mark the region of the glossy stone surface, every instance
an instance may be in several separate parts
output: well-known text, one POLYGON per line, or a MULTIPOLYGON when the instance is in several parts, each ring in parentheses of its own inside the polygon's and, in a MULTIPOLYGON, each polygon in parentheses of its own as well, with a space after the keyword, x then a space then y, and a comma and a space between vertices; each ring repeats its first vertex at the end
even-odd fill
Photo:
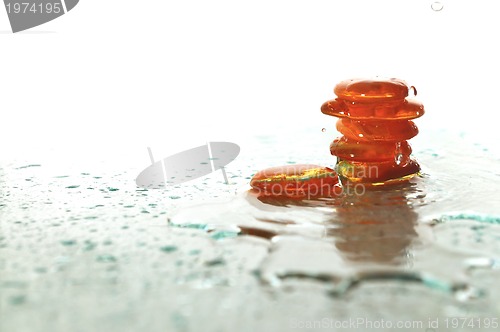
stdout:
POLYGON ((384 100, 382 101, 393 100, 404 100, 408 95, 408 87, 404 81, 394 78, 388 79, 351 79, 343 81, 336 85, 333 92, 340 98, 352 101, 359 101, 370 102, 384 100))
POLYGON ((336 126, 337 130, 347 137, 362 142, 372 142, 376 141, 395 142, 411 139, 418 134, 418 129, 412 121, 405 120, 401 121, 367 121, 353 120, 346 118, 338 119, 336 126))
POLYGON ((330 196, 338 192, 339 186, 339 181, 337 173, 332 169, 316 165, 306 164, 300 164, 296 165, 289 165, 265 169, 255 174, 250 182, 253 192, 259 195, 268 196, 299 198, 325 196, 330 196))
POLYGON ((351 119, 360 120, 411 120, 422 116, 425 112, 423 105, 416 101, 412 100, 394 101, 371 103, 367 103, 348 101, 337 98, 338 99, 327 101, 321 106, 321 110, 324 114, 342 118, 347 117, 351 119))
POLYGON ((417 174, 421 170, 419 165, 414 159, 409 159, 408 163, 397 165, 394 161, 382 162, 363 162, 347 161, 341 160, 337 165, 337 170, 340 176, 347 179, 352 182, 378 184, 388 184, 392 179, 395 182, 404 181, 409 179, 417 174))
POLYGON ((370 162, 391 161, 399 160, 397 162, 404 163, 408 158, 412 151, 410 146, 407 141, 397 142, 379 142, 375 143, 371 142, 361 142, 343 136, 336 139, 331 143, 330 148, 331 154, 345 160, 370 162))

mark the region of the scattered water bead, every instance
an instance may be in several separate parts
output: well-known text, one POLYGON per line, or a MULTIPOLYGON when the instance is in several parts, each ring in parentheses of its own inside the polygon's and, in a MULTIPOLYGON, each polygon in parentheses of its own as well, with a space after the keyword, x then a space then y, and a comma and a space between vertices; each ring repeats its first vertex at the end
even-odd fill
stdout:
POLYGON ((334 195, 340 191, 339 179, 335 170, 329 168, 316 165, 306 164, 298 164, 270 168, 260 171, 254 175, 250 183, 253 191, 259 195, 268 196, 298 198, 300 199, 310 197, 326 197, 334 195))
MULTIPOLYGON (((403 142, 398 142, 394 145, 396 145, 396 149, 394 155, 394 163, 395 161, 396 165, 400 165, 408 161, 407 158, 409 158, 409 156, 411 152, 411 149, 409 154, 407 152, 403 150, 403 142)), ((404 141, 408 146, 409 147, 408 143, 405 141, 404 141)))
POLYGON ((416 88, 415 86, 411 86, 409 89, 409 92, 410 90, 413 94, 413 96, 417 96, 417 92, 418 93, 416 88))
POLYGON ((343 81, 336 85, 334 89, 334 92, 339 98, 351 101, 361 101, 368 102, 394 100, 404 100, 408 95, 408 87, 404 81, 394 78, 388 79, 352 79, 343 81))
POLYGON ((435 1, 437 2, 433 2, 431 5, 432 10, 438 12, 436 11, 441 11, 444 7, 444 6, 441 2, 435 1))
POLYGON ((418 174, 420 167, 418 163, 413 159, 409 159, 407 163, 398 165, 394 161, 384 162, 370 162, 370 163, 350 161, 341 160, 337 165, 337 170, 340 176, 352 182, 360 183, 383 184, 387 184, 405 181, 418 174))
POLYGON ((348 138, 348 137, 343 136, 336 139, 331 143, 330 148, 331 154, 336 156, 343 160, 361 161, 370 162, 388 161, 395 160, 396 155, 401 155, 400 159, 400 163, 407 161, 412 151, 410 146, 407 141, 397 142, 382 142, 378 143, 370 142, 362 142, 348 138))
POLYGON ((338 99, 327 101, 321 106, 321 110, 324 114, 342 118, 347 117, 356 120, 408 120, 420 117, 425 113, 424 108, 422 104, 414 100, 392 101, 381 103, 366 103, 347 101, 337 98, 338 99))
POLYGON ((352 120, 348 118, 338 119, 336 126, 337 130, 347 137, 361 142, 388 141, 396 142, 410 139, 418 134, 418 129, 414 123, 408 120, 392 121, 389 123, 386 121, 378 121, 352 120))

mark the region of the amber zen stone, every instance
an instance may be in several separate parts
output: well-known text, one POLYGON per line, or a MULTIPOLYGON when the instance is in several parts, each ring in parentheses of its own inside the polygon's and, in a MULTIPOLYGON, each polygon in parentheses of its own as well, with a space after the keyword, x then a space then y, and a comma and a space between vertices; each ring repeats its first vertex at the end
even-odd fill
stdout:
POLYGON ((317 165, 303 164, 298 165, 290 165, 265 169, 256 173, 253 177, 250 182, 253 191, 259 195, 267 196, 286 197, 293 198, 322 197, 335 195, 340 189, 338 176, 335 170, 317 165))
POLYGON ((344 160, 369 162, 392 161, 399 157, 397 156, 401 154, 400 164, 406 161, 402 158, 405 156, 409 156, 412 151, 410 146, 407 141, 397 142, 384 142, 376 143, 372 142, 368 143, 361 142, 342 136, 342 137, 334 140, 330 146, 330 153, 344 160))
POLYGON ((348 137, 361 142, 386 141, 403 141, 412 138, 418 134, 418 129, 412 121, 390 121, 392 122, 384 121, 365 121, 353 120, 346 118, 342 119, 339 119, 336 126, 337 130, 347 137, 348 137))
POLYGON ((412 150, 407 141, 418 134, 418 129, 411 119, 416 119, 424 114, 424 108, 422 104, 416 101, 406 99, 409 89, 405 82, 396 78, 384 79, 353 79, 340 82, 334 89, 337 98, 326 102, 321 106, 321 111, 325 114, 340 118, 337 122, 336 128, 343 136, 333 141, 330 146, 331 154, 337 157, 336 170, 341 178, 353 182, 380 185, 398 182, 407 180, 419 172, 420 168, 419 164, 410 157, 412 150))
POLYGON ((392 161, 386 162, 357 162, 351 161, 351 162, 342 160, 337 165, 337 170, 340 176, 348 179, 353 182, 361 183, 384 184, 385 182, 403 180, 408 179, 420 171, 420 165, 414 160, 410 159, 407 163, 399 165, 392 161))
POLYGON ((408 87, 404 81, 394 78, 388 79, 352 79, 343 81, 336 85, 333 92, 340 98, 345 100, 354 101, 372 102, 374 101, 403 100, 408 96, 408 87))
POLYGON ((366 103, 347 101, 336 98, 338 99, 327 101, 322 105, 321 110, 324 114, 339 117, 346 117, 355 120, 408 120, 417 118, 422 116, 425 112, 423 105, 416 101, 412 100, 394 101, 371 103, 366 103))

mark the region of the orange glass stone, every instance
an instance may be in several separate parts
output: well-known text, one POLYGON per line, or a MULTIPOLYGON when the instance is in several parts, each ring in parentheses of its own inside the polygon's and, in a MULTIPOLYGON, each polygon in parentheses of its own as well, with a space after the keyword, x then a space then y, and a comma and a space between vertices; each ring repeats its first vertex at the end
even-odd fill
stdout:
POLYGON ((340 161, 337 165, 337 170, 340 176, 347 179, 352 182, 361 183, 384 184, 394 180, 395 182, 407 180, 408 179, 420 171, 420 165, 414 160, 410 158, 406 164, 398 164, 393 161, 387 162, 370 162, 370 163, 350 161, 340 161))
POLYGON ((343 81, 336 85, 333 92, 341 99, 352 101, 362 101, 366 102, 396 100, 404 100, 408 95, 408 87, 404 81, 394 78, 388 79, 352 79, 343 81))
POLYGON ((422 104, 414 100, 392 101, 381 103, 365 103, 342 100, 338 98, 337 99, 328 101, 321 106, 321 110, 324 114, 339 117, 347 117, 354 120, 408 120, 417 118, 426 113, 422 104))
POLYGON ((326 197, 334 195, 341 190, 338 176, 335 170, 329 168, 316 165, 304 164, 298 165, 290 165, 270 168, 257 172, 250 181, 251 186, 258 195, 295 198, 320 197, 326 197))
POLYGON ((331 143, 330 148, 331 154, 336 156, 343 160, 354 161, 374 162, 389 161, 396 161, 400 163, 404 163, 407 162, 412 151, 410 146, 406 141, 398 142, 381 142, 377 143, 369 142, 361 142, 343 136, 336 139, 331 143))
POLYGON ((410 139, 418 134, 418 129, 414 123, 408 120, 396 121, 375 121, 353 120, 346 118, 338 120, 336 126, 337 130, 347 137, 362 142, 385 141, 391 141, 395 142, 410 139))

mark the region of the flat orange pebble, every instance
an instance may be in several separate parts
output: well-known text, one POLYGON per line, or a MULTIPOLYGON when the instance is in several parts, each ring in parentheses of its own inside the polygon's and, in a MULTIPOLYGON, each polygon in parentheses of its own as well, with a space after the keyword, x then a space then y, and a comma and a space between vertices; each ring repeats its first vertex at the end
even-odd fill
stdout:
POLYGON ((392 161, 388 162, 369 163, 346 161, 340 161, 337 165, 337 169, 340 176, 348 179, 352 182, 363 183, 386 183, 391 180, 395 180, 398 181, 413 177, 415 175, 420 171, 420 166, 415 160, 409 159, 407 163, 398 165, 392 161))
POLYGON ((344 160, 369 162, 392 161, 396 159, 398 154, 401 155, 401 163, 404 163, 411 153, 412 151, 410 146, 406 141, 398 142, 388 142, 370 143, 360 142, 343 136, 336 139, 330 144, 330 153, 344 160))
POLYGON ((321 106, 321 110, 324 114, 342 118, 346 117, 355 120, 408 120, 420 117, 425 114, 424 106, 420 103, 414 100, 392 101, 381 103, 367 103, 347 101, 336 98, 338 99, 327 101, 321 106))
POLYGON ((351 101, 362 101, 369 102, 395 100, 404 100, 408 95, 408 87, 404 81, 394 78, 380 80, 376 79, 351 79, 343 81, 337 84, 334 89, 334 92, 339 98, 351 101))
POLYGON ((300 164, 296 165, 289 165, 265 169, 256 173, 250 181, 250 185, 257 194, 265 196, 287 197, 294 198, 318 197, 320 196, 325 197, 334 195, 341 191, 338 176, 335 170, 329 168, 316 165, 306 164, 300 164))
POLYGON ((394 142, 406 140, 410 139, 418 134, 418 129, 414 123, 408 120, 398 121, 391 121, 389 125, 386 121, 373 121, 353 120, 345 118, 338 120, 336 126, 337 130, 347 137, 362 142, 372 142, 377 141, 394 142))

